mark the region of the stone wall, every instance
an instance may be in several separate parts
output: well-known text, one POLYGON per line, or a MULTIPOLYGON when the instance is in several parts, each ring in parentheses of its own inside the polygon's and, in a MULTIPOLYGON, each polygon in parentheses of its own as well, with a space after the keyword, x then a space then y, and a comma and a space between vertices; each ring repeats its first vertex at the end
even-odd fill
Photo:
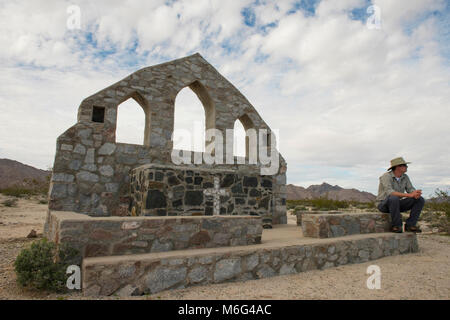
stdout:
POLYGON ((341 211, 297 211, 296 214, 296 220, 297 226, 301 226, 302 224, 302 218, 304 214, 316 215, 319 214, 339 214, 344 213, 341 211))
POLYGON ((116 294, 122 296, 138 295, 154 293, 164 290, 231 281, 241 281, 264 278, 279 275, 293 274, 309 270, 322 269, 353 263, 361 263, 387 256, 418 251, 416 234, 391 234, 377 235, 372 238, 340 240, 329 242, 262 249, 241 250, 223 253, 219 252, 204 254, 194 254, 182 256, 169 253, 164 253, 155 258, 151 255, 138 257, 130 256, 117 257, 113 259, 90 258, 83 261, 83 291, 85 296, 109 295, 116 294))
POLYGON ((273 198, 272 194, 273 178, 270 176, 252 175, 230 170, 215 170, 182 166, 166 166, 150 164, 135 168, 131 173, 131 182, 132 212, 138 215, 154 216, 197 215, 214 215, 214 195, 204 195, 204 191, 215 190, 214 179, 220 182, 218 186, 223 195, 220 197, 220 215, 257 215, 271 219, 273 210, 273 198))
MULTIPOLYGON (((153 163, 171 165, 171 154, 173 147, 171 137, 174 127, 174 105, 177 94, 185 87, 189 87, 197 94, 205 109, 206 129, 216 129, 222 132, 226 143, 225 130, 234 128, 234 122, 239 118, 246 129, 270 129, 247 99, 213 67, 198 54, 140 70, 112 85, 83 100, 78 110, 78 122, 58 137, 49 194, 49 210, 72 211, 95 216, 119 216, 130 215, 129 206, 130 170, 144 164, 153 163), (143 109, 145 118, 144 140, 142 145, 116 143, 117 110, 120 104, 130 98, 136 100, 143 109)), ((273 195, 274 201, 273 224, 286 223, 286 161, 279 155, 280 168, 273 176, 273 195)), ((211 169, 245 170, 248 174, 258 171, 263 165, 259 164, 238 164, 210 165, 211 169)), ((267 145, 259 145, 258 148, 267 148, 267 145)), ((199 167, 209 167, 202 163, 199 167)))
POLYGON ((262 228, 261 218, 252 216, 225 216, 203 217, 166 217, 162 218, 152 217, 107 217, 103 218, 86 216, 68 212, 49 212, 49 225, 46 235, 48 239, 60 245, 65 244, 80 251, 79 259, 86 257, 138 254, 154 252, 161 252, 186 249, 193 249, 257 244, 261 242, 262 228))
POLYGON ((328 238, 339 237, 356 234, 389 232, 391 224, 389 214, 381 213, 363 213, 331 214, 303 214, 302 219, 302 224, 303 234, 305 237, 324 238, 328 238))

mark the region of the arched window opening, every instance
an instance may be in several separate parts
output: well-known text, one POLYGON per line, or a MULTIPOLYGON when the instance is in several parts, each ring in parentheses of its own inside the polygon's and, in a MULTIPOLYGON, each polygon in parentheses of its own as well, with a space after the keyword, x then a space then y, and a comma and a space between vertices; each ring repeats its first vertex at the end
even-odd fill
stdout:
MULTIPOLYGON (((248 162, 252 164, 256 164, 258 155, 258 134, 256 130, 253 122, 250 117, 246 114, 245 114, 238 118, 238 120, 243 127, 244 131, 245 150, 244 155, 248 162)), ((242 143, 242 139, 237 137, 239 136, 236 133, 236 121, 235 124, 235 137, 241 140, 237 143, 242 143)), ((236 150, 235 153, 237 156, 241 156, 240 151, 236 150)), ((241 128, 237 130, 242 130, 241 128)))
POLYGON ((246 132, 242 123, 239 119, 237 119, 234 124, 234 129, 233 148, 234 156, 239 157, 245 157, 247 156, 246 147, 246 132))
POLYGON ((141 145, 146 144, 145 137, 145 131, 146 115, 142 107, 136 102, 134 98, 130 98, 118 106, 117 114, 116 137, 116 142, 119 143, 136 144, 141 145))
POLYGON ((173 149, 201 152, 205 152, 205 109, 199 98, 190 87, 184 87, 178 94, 175 101, 174 123, 173 142, 173 149))

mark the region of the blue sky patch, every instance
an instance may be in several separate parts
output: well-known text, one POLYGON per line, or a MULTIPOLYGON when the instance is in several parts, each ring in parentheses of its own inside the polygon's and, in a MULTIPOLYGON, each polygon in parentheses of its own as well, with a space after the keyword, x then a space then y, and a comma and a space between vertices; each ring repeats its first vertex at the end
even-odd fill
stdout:
POLYGON ((369 17, 370 15, 371 17, 372 13, 368 13, 367 10, 372 4, 370 0, 366 0, 364 5, 360 7, 354 8, 348 13, 348 17, 352 20, 354 20, 361 21, 365 23, 369 17))
POLYGON ((302 0, 294 3, 292 9, 291 9, 286 13, 291 14, 293 14, 300 10, 304 13, 305 16, 314 16, 316 7, 320 1, 321 0, 302 0))
POLYGON ((246 8, 244 8, 241 12, 242 17, 243 15, 245 25, 249 26, 250 27, 254 27, 256 22, 256 16, 252 8, 248 7, 246 8))

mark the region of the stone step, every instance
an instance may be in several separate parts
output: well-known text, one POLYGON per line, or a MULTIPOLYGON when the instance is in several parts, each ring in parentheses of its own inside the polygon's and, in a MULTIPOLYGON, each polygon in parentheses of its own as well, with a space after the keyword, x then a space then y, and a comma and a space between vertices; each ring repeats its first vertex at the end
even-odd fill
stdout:
POLYGON ((189 249, 247 245, 260 243, 263 229, 261 217, 257 216, 182 216, 160 217, 92 217, 72 212, 50 211, 48 218, 48 230, 46 234, 47 238, 59 245, 66 243, 80 252, 79 261, 86 257, 93 257, 147 253, 189 249))
POLYGON ((374 212, 334 213, 325 213, 302 213, 301 223, 303 231, 303 235, 306 237, 321 238, 332 238, 358 234, 390 232, 391 222, 389 214, 378 212, 374 212))
MULTIPOLYGON (((133 255, 87 258, 83 260, 82 270, 83 278, 83 291, 85 296, 112 295, 126 296, 156 293, 163 290, 183 288, 192 286, 233 281, 242 281, 296 273, 317 269, 323 269, 353 263, 360 263, 388 256, 419 251, 416 235, 412 233, 397 234, 393 233, 379 233, 375 234, 354 235, 340 238, 317 239, 303 238, 292 239, 274 234, 261 244, 256 245, 210 249, 184 250, 168 252, 133 255)), ((295 226, 273 230, 267 230, 291 235, 302 232, 295 226)))
POLYGON ((302 224, 302 219, 303 215, 307 214, 310 215, 315 214, 313 215, 324 214, 341 214, 345 212, 341 211, 320 211, 312 210, 314 211, 306 210, 299 210, 301 211, 296 211, 295 216, 296 214, 296 221, 298 226, 301 226, 302 224))

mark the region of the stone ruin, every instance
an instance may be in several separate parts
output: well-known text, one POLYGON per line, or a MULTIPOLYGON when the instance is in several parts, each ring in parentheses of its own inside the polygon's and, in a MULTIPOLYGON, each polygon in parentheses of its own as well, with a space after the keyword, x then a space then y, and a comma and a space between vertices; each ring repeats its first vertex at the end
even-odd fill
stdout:
MULTIPOLYGON (((418 251, 417 235, 411 233, 399 234, 388 233, 390 223, 387 215, 368 213, 354 214, 310 212, 302 215, 301 227, 287 224, 286 207, 286 162, 272 146, 274 137, 268 134, 251 146, 246 138, 246 158, 233 157, 232 164, 194 162, 205 154, 192 152, 187 164, 174 164, 172 154, 180 154, 180 150, 173 150, 172 133, 174 129, 174 103, 177 92, 188 86, 197 94, 205 109, 206 129, 217 129, 220 133, 232 128, 238 118, 248 133, 251 129, 271 130, 243 95, 199 55, 194 55, 140 70, 111 86, 84 100, 79 107, 77 123, 59 136, 49 193, 49 208, 44 229, 46 237, 58 245, 67 244, 79 251, 78 261, 81 265, 83 293, 88 296, 109 295, 129 296, 155 293, 164 290, 229 281, 242 281, 364 262, 392 255, 418 251), (116 143, 117 107, 129 98, 135 99, 145 112, 145 136, 143 145, 116 143), (252 161, 250 152, 256 149, 264 151, 280 163, 273 174, 265 174, 266 163, 252 161), (273 230, 262 230, 273 225, 273 230)), ((220 141, 216 138, 204 141, 213 156, 221 155, 220 141)))
MULTIPOLYGON (((226 140, 226 129, 233 129, 237 118, 241 121, 246 131, 250 129, 265 129, 270 134, 271 130, 247 99, 198 53, 190 56, 140 70, 87 98, 79 106, 77 123, 62 134, 58 139, 49 195, 49 209, 53 211, 69 211, 96 217, 113 216, 148 216, 213 215, 215 211, 222 215, 256 215, 264 217, 266 225, 286 223, 286 163, 280 154, 277 173, 270 175, 260 175, 261 163, 249 163, 248 137, 246 159, 235 158, 234 164, 210 164, 174 165, 171 159, 173 148, 172 134, 174 129, 174 104, 177 94, 185 87, 191 88, 203 104, 205 121, 206 129, 218 129, 226 140), (119 105, 131 97, 143 108, 145 115, 145 130, 143 145, 116 143, 117 110, 119 105), (204 190, 214 190, 215 179, 219 179, 219 187, 215 188, 224 192, 217 205, 217 196, 204 190)), ((269 141, 257 148, 266 148, 270 145, 269 141)), ((192 164, 198 154, 192 152, 192 164)))

